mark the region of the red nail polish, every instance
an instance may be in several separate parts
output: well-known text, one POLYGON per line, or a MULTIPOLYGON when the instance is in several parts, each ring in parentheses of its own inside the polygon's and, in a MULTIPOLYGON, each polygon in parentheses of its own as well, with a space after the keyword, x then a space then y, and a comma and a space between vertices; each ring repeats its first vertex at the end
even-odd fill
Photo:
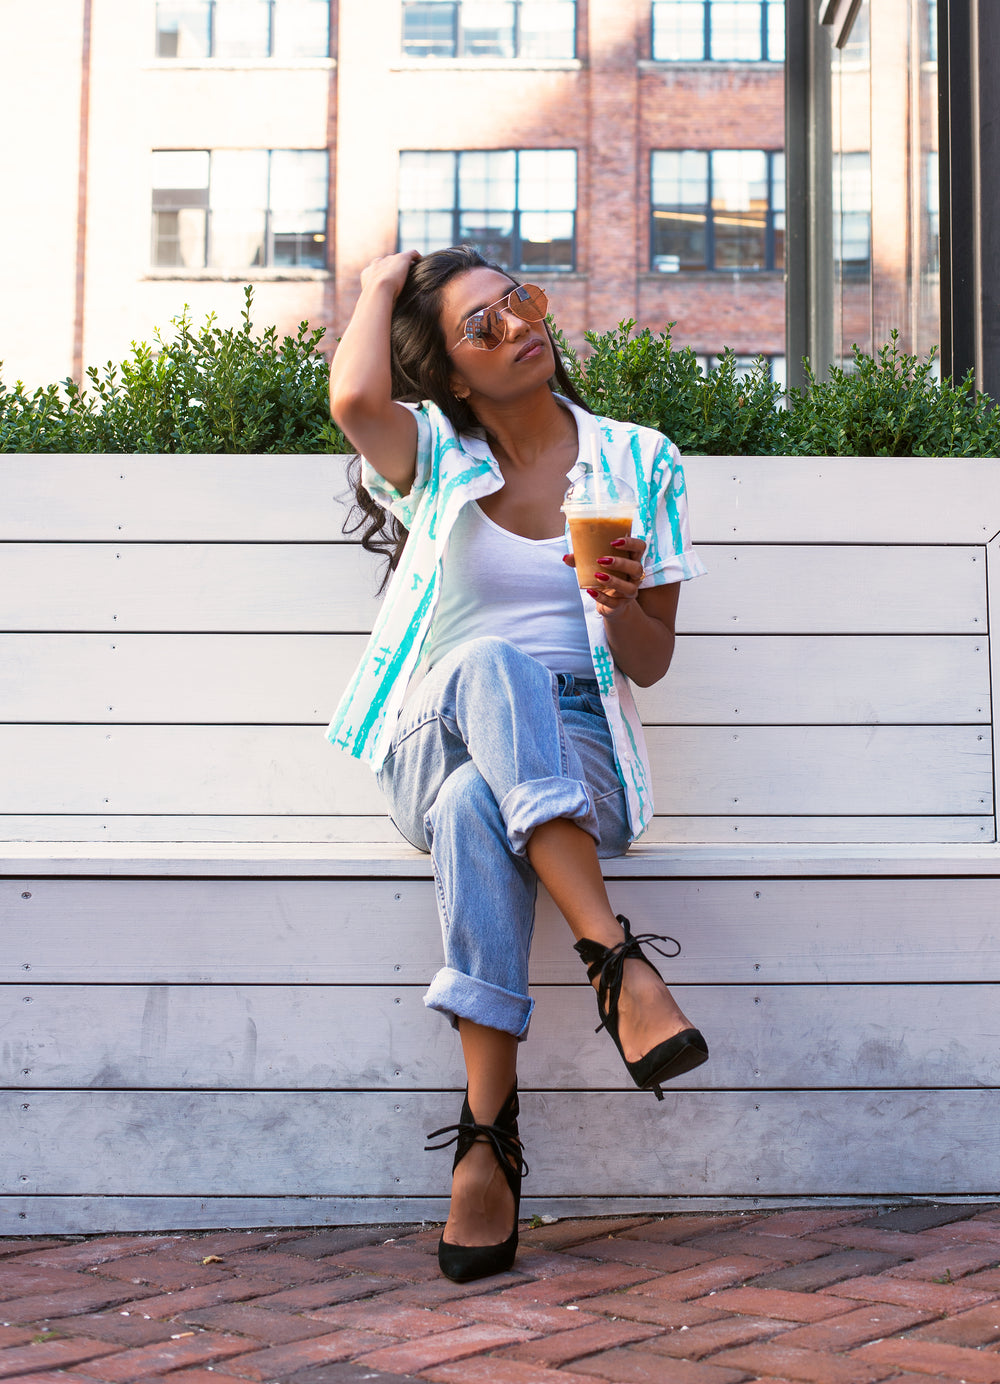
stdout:
POLYGON ((625 539, 619 538, 618 539, 612 540, 610 545, 614 548, 619 548, 625 546, 625 539))
POLYGON ((591 588, 587 588, 587 594, 596 599, 599 598, 602 593, 596 590, 591 588))
POLYGON ((596 572, 595 575, 595 580, 599 580, 605 582, 609 581, 610 577, 606 573, 602 572, 596 572))
POLYGON ((611 557, 604 557, 597 559, 597 565, 602 566, 608 566, 612 564, 615 559, 611 557))

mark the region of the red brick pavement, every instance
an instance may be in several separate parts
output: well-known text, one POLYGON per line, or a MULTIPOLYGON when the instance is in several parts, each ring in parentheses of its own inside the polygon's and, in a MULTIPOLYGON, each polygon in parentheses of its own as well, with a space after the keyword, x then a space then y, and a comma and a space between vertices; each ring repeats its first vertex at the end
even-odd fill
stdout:
POLYGON ((40 1384, 235 1384, 244 1380, 271 1384, 563 1384, 913 1384, 958 1380, 1000 1384, 1000 1207, 919 1204, 891 1209, 870 1206, 571 1220, 522 1229, 522 1246, 513 1272, 461 1287, 441 1278, 436 1269, 436 1228, 355 1227, 0 1240, 0 1382, 24 1378, 40 1384))

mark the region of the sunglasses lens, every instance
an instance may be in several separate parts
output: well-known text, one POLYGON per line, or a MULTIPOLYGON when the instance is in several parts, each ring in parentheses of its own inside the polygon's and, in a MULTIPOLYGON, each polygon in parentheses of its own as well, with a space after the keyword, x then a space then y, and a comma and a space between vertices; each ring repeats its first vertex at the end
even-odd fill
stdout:
POLYGON ((468 319, 466 326, 466 337, 475 348, 483 350, 492 350, 501 344, 505 335, 505 328, 501 313, 491 308, 475 314, 468 319))
POLYGON ((514 289, 509 296, 509 305, 512 311, 523 320, 530 321, 537 321, 543 319, 546 313, 548 304, 547 296, 543 290, 536 285, 524 284, 514 289))

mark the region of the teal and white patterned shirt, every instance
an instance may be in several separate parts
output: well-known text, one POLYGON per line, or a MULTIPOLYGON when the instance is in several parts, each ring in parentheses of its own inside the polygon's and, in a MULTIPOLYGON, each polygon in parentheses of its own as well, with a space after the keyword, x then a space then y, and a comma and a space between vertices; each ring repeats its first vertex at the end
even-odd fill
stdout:
MULTIPOLYGON (((408 529, 408 537, 375 622, 369 643, 326 732, 330 742, 378 770, 386 757, 410 679, 419 662, 434 613, 449 535, 462 506, 502 488, 503 477, 485 439, 457 434, 434 403, 412 406, 418 425, 416 475, 410 492, 404 497, 364 461, 362 475, 367 490, 408 529)), ((560 400, 573 412, 579 435, 579 458, 589 458, 595 431, 606 490, 614 496, 617 479, 628 483, 639 499, 635 532, 646 539, 643 588, 696 577, 706 570, 691 546, 683 472, 676 446, 653 429, 593 416, 566 400, 560 400)), ((624 786, 634 838, 648 827, 653 811, 651 779, 643 732, 628 679, 613 662, 602 620, 592 599, 581 591, 594 667, 615 748, 618 770, 624 786)), ((579 459, 568 477, 574 482, 591 464, 579 459)))

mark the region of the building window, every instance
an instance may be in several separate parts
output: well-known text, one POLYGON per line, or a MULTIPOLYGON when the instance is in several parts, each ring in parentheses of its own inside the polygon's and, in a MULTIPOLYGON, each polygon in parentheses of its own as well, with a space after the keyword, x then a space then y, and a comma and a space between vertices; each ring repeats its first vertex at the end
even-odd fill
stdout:
POLYGON ((868 151, 842 153, 834 156, 833 200, 834 204, 834 259, 844 279, 863 280, 871 275, 871 234, 872 212, 871 157, 868 151))
POLYGON ((658 61, 763 61, 783 62, 785 54, 784 0, 653 0, 652 11, 653 32, 652 55, 658 61))
POLYGON ((575 57, 576 0, 403 0, 403 53, 410 57, 525 58, 570 58, 575 57))
POLYGON ((781 270, 784 266, 784 153, 758 150, 662 151, 652 152, 651 179, 652 224, 651 233, 651 265, 654 270, 667 273, 700 270, 739 271, 781 270))
POLYGON ((519 274, 573 270, 575 259, 576 156, 575 150, 497 150, 493 151, 407 152, 400 153, 399 247, 423 252, 460 243, 474 244, 486 257, 519 274))
POLYGON ((329 54, 329 0, 179 0, 157 0, 156 55, 162 58, 191 59, 291 59, 325 57, 329 54))
MULTIPOLYGON (((763 363, 769 379, 780 386, 783 392, 787 387, 786 356, 762 352, 755 355, 734 355, 734 374, 737 379, 746 378, 763 363)), ((718 368, 723 358, 721 354, 711 355, 697 354, 696 359, 704 374, 708 374, 718 368)))
POLYGON ((288 266, 326 268, 326 213, 328 190, 328 156, 326 150, 190 150, 153 152, 152 235, 152 262, 155 267, 240 269, 288 266))

